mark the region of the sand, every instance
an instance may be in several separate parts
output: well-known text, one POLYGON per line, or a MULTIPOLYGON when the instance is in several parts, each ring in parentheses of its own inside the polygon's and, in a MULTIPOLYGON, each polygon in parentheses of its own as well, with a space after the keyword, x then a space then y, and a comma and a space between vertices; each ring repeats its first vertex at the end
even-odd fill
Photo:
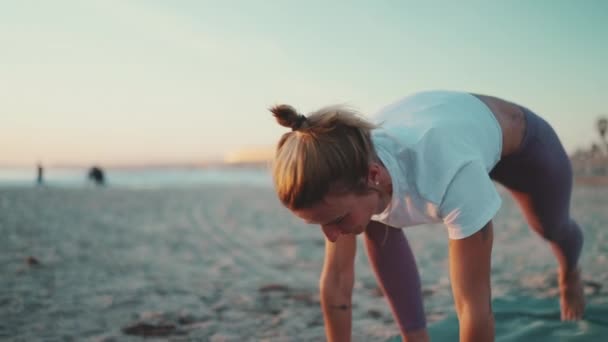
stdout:
MULTIPOLYGON (((240 186, 199 186, 155 189, 93 188, 0 188, 0 273, 0 339, 19 340, 138 341, 145 335, 154 340, 191 341, 320 341, 324 335, 317 288, 323 253, 323 238, 318 228, 300 223, 281 207, 268 187, 240 186)), ((497 341, 597 341, 608 335, 608 188, 578 186, 574 194, 573 215, 584 228, 587 239, 582 258, 589 302, 585 320, 574 323, 560 323, 555 286, 555 263, 547 246, 527 228, 516 207, 504 192, 505 202, 495 222, 495 245, 493 253, 493 288, 497 341)), ((457 329, 447 273, 447 235, 441 226, 421 226, 406 230, 420 267, 431 337, 436 341, 455 340, 457 329)), ((379 294, 362 245, 358 246, 353 317, 353 336, 355 341, 398 341, 397 330, 383 297, 379 294)))

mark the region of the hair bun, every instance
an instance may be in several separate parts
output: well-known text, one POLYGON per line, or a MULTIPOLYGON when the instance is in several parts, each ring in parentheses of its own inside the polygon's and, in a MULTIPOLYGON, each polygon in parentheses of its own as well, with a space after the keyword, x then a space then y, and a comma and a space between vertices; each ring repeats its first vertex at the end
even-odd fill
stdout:
POLYGON ((279 124, 285 127, 291 128, 294 131, 299 129, 303 124, 306 120, 305 116, 297 113, 297 112, 292 106, 285 104, 281 104, 283 105, 278 105, 271 108, 270 109, 279 124))

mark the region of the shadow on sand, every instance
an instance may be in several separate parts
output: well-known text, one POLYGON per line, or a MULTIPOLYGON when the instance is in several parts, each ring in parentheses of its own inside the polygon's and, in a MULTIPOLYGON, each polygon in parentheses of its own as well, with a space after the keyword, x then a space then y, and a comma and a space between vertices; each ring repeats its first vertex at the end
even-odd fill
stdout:
MULTIPOLYGON (((560 317, 559 304, 554 298, 524 298, 494 299, 493 304, 495 316, 495 323, 496 341, 503 342, 530 341, 547 342, 552 341, 602 341, 608 334, 608 307, 605 303, 605 295, 589 298, 584 318, 577 322, 561 322, 560 317)), ((429 333, 432 341, 458 341, 458 320, 453 312, 444 319, 429 325, 429 333)), ((396 342, 401 341, 400 337, 393 337, 386 342, 396 342)))

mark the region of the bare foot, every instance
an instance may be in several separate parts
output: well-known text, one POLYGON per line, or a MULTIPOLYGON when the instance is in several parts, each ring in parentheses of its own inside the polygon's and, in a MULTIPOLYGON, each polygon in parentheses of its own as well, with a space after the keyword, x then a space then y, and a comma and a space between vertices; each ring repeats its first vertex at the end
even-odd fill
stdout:
POLYGON ((585 305, 585 301, 583 289, 583 284, 580 275, 580 269, 577 269, 564 273, 560 270, 558 274, 558 281, 560 293, 561 321, 569 321, 580 320, 583 316, 585 305))

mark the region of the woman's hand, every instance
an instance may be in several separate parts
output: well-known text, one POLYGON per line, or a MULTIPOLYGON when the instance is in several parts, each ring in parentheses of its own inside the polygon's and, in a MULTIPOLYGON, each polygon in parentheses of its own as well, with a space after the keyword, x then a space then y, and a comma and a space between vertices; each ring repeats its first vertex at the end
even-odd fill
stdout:
POLYGON ((491 305, 490 270, 491 266, 491 255, 493 239, 493 227, 491 221, 479 231, 467 238, 449 241, 449 251, 450 273, 453 294, 459 321, 461 342, 474 341, 494 341, 494 320, 491 305))

